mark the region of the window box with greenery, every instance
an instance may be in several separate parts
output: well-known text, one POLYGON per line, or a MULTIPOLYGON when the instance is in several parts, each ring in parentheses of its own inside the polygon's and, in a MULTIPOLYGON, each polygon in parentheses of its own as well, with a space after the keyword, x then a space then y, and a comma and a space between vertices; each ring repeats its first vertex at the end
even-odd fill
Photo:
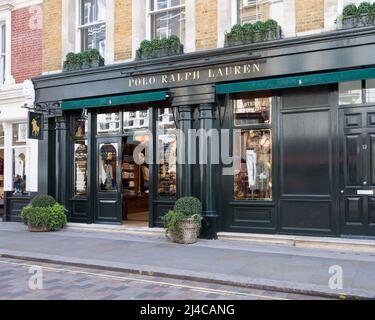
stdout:
POLYGON ((244 25, 237 24, 233 26, 230 32, 225 34, 225 46, 228 47, 239 45, 247 44, 257 42, 270 41, 280 39, 282 36, 281 28, 275 20, 271 19, 264 22, 258 21, 253 24, 249 23, 245 23, 244 25))
POLYGON ((63 70, 66 71, 71 71, 83 69, 93 68, 97 67, 104 66, 104 58, 102 57, 97 49, 93 49, 91 50, 85 51, 81 53, 68 53, 64 62, 63 66, 63 70))
POLYGON ((368 2, 362 2, 358 7, 354 4, 350 4, 344 7, 342 15, 342 28, 347 29, 359 27, 363 27, 373 25, 375 24, 375 5, 368 2))
POLYGON ((28 227, 30 232, 40 232, 57 231, 61 229, 66 225, 67 221, 66 211, 65 207, 56 202, 54 198, 48 195, 39 195, 34 197, 30 205, 25 206, 22 210, 21 216, 23 221, 28 227))
POLYGON ((164 225, 166 229, 166 234, 168 238, 177 243, 186 244, 191 244, 197 242, 197 238, 200 234, 202 217, 202 205, 200 200, 194 197, 182 197, 177 200, 174 206, 173 210, 169 210, 163 217, 164 225))
POLYGON ((146 40, 142 41, 139 48, 136 52, 136 60, 143 60, 163 57, 176 55, 183 54, 183 46, 180 41, 180 39, 176 36, 171 36, 167 38, 155 39, 151 41, 146 40))

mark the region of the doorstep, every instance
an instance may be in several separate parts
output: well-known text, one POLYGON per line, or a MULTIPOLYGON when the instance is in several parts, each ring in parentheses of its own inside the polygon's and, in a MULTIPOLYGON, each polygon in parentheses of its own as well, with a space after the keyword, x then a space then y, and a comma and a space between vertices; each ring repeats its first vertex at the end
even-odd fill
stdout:
POLYGON ((128 226, 124 224, 122 225, 98 224, 73 223, 68 223, 66 227, 69 230, 85 231, 102 232, 116 232, 134 234, 154 236, 158 236, 166 234, 164 228, 153 228, 137 226, 138 227, 132 226, 128 226))
MULTIPOLYGON (((331 238, 333 237, 314 237, 308 236, 286 235, 262 234, 242 233, 218 232, 218 240, 223 240, 240 241, 257 244, 290 246, 295 247, 316 249, 333 250, 354 252, 375 253, 375 240, 365 239, 331 238)), ((154 228, 135 226, 119 225, 97 224, 73 223, 67 223, 67 229, 79 231, 96 232, 122 233, 139 235, 154 236, 165 236, 165 230, 162 228, 154 228)))
POLYGON ((273 245, 282 245, 306 248, 344 251, 359 252, 375 253, 375 240, 369 239, 355 239, 343 238, 321 237, 286 235, 258 234, 246 233, 218 232, 218 239, 223 240, 231 240, 246 241, 250 243, 273 245))

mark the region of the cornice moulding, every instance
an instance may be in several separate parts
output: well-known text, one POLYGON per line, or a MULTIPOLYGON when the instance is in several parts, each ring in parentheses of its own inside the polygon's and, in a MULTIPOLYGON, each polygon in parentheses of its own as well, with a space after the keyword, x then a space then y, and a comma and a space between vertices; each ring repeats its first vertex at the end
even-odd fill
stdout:
POLYGON ((15 1, 11 0, 0 0, 0 12, 3 11, 11 10, 13 9, 15 5, 15 1))

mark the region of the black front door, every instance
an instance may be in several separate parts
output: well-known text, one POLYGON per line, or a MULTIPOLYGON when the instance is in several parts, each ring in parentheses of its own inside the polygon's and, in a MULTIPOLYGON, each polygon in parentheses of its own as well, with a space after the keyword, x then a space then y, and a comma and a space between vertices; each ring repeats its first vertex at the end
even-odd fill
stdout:
POLYGON ((121 162, 122 153, 121 138, 112 137, 110 138, 98 138, 96 145, 97 154, 96 155, 96 195, 95 200, 96 204, 95 213, 95 222, 116 223, 122 223, 122 217, 121 184, 121 162))
POLYGON ((375 107, 356 107, 352 108, 342 109, 340 114, 341 132, 340 159, 341 164, 340 169, 340 209, 341 233, 348 235, 375 235, 375 132, 375 107))

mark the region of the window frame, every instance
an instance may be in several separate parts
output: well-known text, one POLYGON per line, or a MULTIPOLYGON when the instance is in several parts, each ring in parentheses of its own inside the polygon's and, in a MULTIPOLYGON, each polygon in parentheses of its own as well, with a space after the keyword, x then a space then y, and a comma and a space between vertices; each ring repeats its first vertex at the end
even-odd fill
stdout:
POLYGON ((1 20, 0 25, 0 86, 4 85, 6 77, 7 65, 8 61, 7 56, 7 29, 6 22, 1 20))
POLYGON ((15 191, 14 187, 15 169, 15 161, 14 163, 15 157, 14 159, 16 149, 25 149, 25 158, 26 156, 25 163, 25 171, 26 179, 24 193, 23 191, 22 195, 27 195, 31 192, 27 190, 30 188, 30 165, 29 161, 31 153, 31 147, 28 143, 28 139, 26 135, 25 141, 20 141, 19 140, 20 144, 14 143, 13 139, 14 135, 14 125, 19 125, 21 124, 26 126, 27 129, 27 123, 20 121, 22 122, 17 122, 11 123, 11 139, 10 143, 11 147, 11 155, 12 171, 11 176, 12 180, 11 184, 12 186, 12 190, 15 191))
MULTIPOLYGON (((77 11, 76 28, 78 36, 77 39, 79 40, 76 42, 77 52, 81 52, 85 51, 84 46, 84 42, 83 31, 91 27, 99 26, 104 25, 105 27, 105 43, 104 56, 107 46, 107 38, 108 40, 107 33, 107 0, 104 1, 106 1, 106 5, 105 20, 97 20, 93 22, 87 23, 86 24, 82 23, 83 19, 84 9, 84 0, 77 0, 77 11)), ((99 48, 95 48, 98 49, 99 51, 99 48)))
POLYGON ((235 130, 239 131, 242 139, 242 133, 246 131, 265 131, 269 130, 270 134, 271 144, 270 154, 271 162, 271 170, 270 174, 271 184, 270 192, 271 196, 269 199, 265 198, 259 199, 248 199, 250 198, 237 199, 235 196, 235 176, 234 174, 231 180, 232 182, 232 190, 231 201, 239 203, 251 203, 258 204, 260 203, 268 205, 273 205, 276 200, 276 195, 274 187, 276 181, 274 160, 276 155, 275 152, 275 143, 274 145, 276 131, 275 124, 276 117, 275 112, 275 105, 277 100, 277 96, 271 91, 258 91, 249 93, 254 96, 254 98, 270 98, 270 123, 245 124, 237 125, 235 123, 235 100, 241 99, 232 94, 229 94, 228 101, 230 108, 230 125, 232 129, 231 148, 231 153, 234 157, 235 137, 233 131, 235 130))
POLYGON ((366 81, 372 79, 375 80, 375 78, 371 78, 371 79, 366 79, 358 80, 356 81, 361 81, 361 103, 349 104, 340 104, 340 83, 351 82, 353 81, 351 81, 339 82, 337 85, 337 103, 339 107, 343 107, 354 106, 354 107, 358 106, 367 105, 371 105, 375 103, 375 101, 373 102, 368 102, 367 99, 367 92, 366 81))
MULTIPOLYGON (((184 1, 184 3, 179 5, 173 6, 168 6, 170 5, 172 0, 167 0, 168 4, 167 8, 159 9, 155 9, 157 6, 157 0, 149 0, 148 2, 147 19, 147 31, 148 39, 151 40, 155 39, 154 37, 154 33, 152 21, 153 16, 155 16, 158 14, 162 13, 166 13, 177 10, 185 9, 185 16, 186 14, 186 0, 182 0, 184 1), (154 7, 154 9, 151 8, 154 7)), ((185 25, 183 37, 184 38, 180 37, 179 36, 181 43, 185 43, 186 33, 186 18, 184 23, 185 25)))

